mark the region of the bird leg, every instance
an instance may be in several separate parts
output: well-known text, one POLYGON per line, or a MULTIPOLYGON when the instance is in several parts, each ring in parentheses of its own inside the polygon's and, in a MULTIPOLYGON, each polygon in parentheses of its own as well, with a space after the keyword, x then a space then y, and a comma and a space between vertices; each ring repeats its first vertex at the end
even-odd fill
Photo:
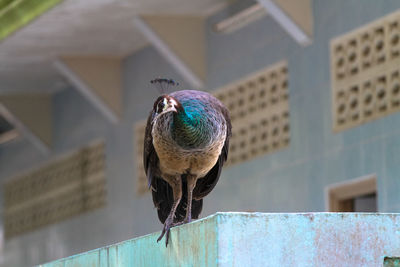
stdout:
POLYGON ((196 184, 197 178, 196 176, 191 175, 187 175, 187 197, 187 205, 186 214, 185 218, 183 222, 186 223, 190 223, 192 220, 191 214, 192 198, 193 191, 196 184))
POLYGON ((182 187, 181 178, 179 177, 175 178, 175 177, 171 179, 165 179, 170 185, 172 188, 174 201, 169 214, 167 218, 164 223, 163 229, 161 235, 158 237, 157 242, 159 242, 163 237, 166 233, 166 246, 168 245, 170 230, 173 226, 177 226, 173 223, 175 215, 175 212, 180 202, 182 195, 182 187))

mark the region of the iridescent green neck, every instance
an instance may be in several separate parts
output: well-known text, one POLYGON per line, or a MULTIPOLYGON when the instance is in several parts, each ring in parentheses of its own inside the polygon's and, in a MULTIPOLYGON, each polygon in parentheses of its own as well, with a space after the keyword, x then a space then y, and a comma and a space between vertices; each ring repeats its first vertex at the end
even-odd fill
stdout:
POLYGON ((199 112, 190 112, 180 111, 182 112, 175 113, 173 118, 173 122, 171 130, 172 137, 179 146, 186 149, 202 148, 209 142, 210 138, 203 119, 201 119, 205 117, 199 112))

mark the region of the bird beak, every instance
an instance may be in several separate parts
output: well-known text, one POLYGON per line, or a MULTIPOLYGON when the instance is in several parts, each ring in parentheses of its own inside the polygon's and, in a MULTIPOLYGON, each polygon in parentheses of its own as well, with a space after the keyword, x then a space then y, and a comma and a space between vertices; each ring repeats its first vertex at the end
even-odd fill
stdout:
POLYGON ((177 110, 174 104, 171 103, 170 102, 165 110, 165 112, 173 112, 177 113, 177 110))
POLYGON ((169 110, 173 112, 177 113, 177 110, 175 106, 173 105, 172 105, 169 110))
POLYGON ((175 105, 171 104, 168 104, 164 109, 162 113, 163 114, 169 112, 173 112, 177 113, 177 109, 176 109, 175 105))

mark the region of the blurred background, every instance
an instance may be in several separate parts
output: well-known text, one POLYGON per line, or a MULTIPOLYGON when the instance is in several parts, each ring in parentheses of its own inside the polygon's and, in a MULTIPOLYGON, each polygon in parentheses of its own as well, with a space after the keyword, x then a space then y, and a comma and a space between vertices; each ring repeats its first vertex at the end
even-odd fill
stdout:
POLYGON ((296 212, 346 211, 373 212, 400 212, 400 204, 400 66, 400 2, 396 0, 377 1, 371 0, 261 0, 257 1, 211 0, 40 0, 0 0, 0 214, 0 266, 31 266, 161 230, 146 183, 142 162, 142 145, 145 120, 159 92, 149 81, 155 78, 172 78, 180 84, 167 90, 197 89, 212 92, 229 108, 232 117, 233 133, 228 162, 214 191, 205 199, 203 217, 219 211, 296 212))

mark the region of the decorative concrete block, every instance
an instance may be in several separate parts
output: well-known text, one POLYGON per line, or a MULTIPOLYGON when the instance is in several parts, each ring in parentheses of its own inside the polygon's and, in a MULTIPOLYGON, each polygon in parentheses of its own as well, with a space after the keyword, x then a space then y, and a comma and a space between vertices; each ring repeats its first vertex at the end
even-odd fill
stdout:
POLYGON ((385 257, 393 257, 400 256, 400 214, 360 213, 217 213, 206 218, 172 229, 170 243, 166 248, 164 241, 157 243, 158 232, 56 261, 41 265, 42 267, 97 266, 101 267, 128 266, 258 266, 382 266, 385 257))

